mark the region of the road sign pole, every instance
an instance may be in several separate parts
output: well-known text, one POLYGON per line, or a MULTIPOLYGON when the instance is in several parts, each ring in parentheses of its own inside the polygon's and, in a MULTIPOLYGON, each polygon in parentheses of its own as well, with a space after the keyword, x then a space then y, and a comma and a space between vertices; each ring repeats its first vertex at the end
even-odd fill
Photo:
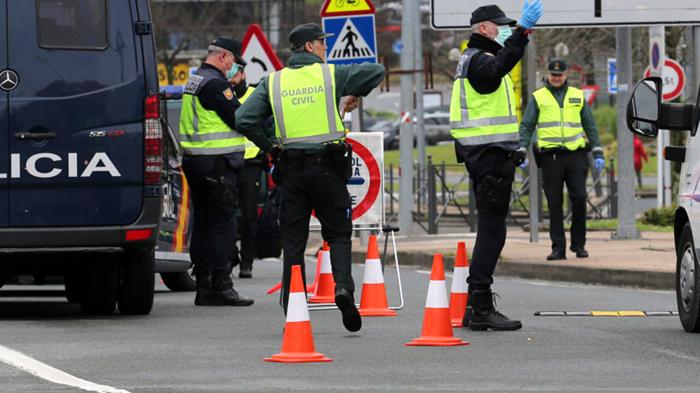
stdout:
POLYGON ((618 176, 618 221, 617 230, 612 237, 616 239, 635 239, 639 237, 635 221, 635 178, 633 162, 633 134, 627 131, 625 115, 627 102, 630 92, 632 83, 631 32, 631 27, 617 27, 616 32, 616 48, 618 93, 617 102, 618 158, 617 162, 618 176))
MULTIPOLYGON (((539 218, 541 214, 539 207, 540 205, 538 201, 540 195, 538 186, 539 182, 538 172, 538 168, 533 155, 533 150, 530 148, 528 169, 529 177, 529 197, 530 225, 530 242, 539 242, 539 218)), ((530 35, 530 41, 526 48, 527 94, 524 95, 523 104, 528 104, 533 92, 536 90, 536 79, 537 56, 535 35, 530 35)))
MULTIPOLYGON (((425 139, 423 95, 424 97, 424 75, 423 71, 424 66, 422 46, 423 41, 422 37, 421 16, 418 8, 414 10, 415 24, 418 30, 415 36, 415 69, 419 69, 422 71, 415 73, 416 109, 416 131, 419 168, 421 172, 421 178, 426 178, 426 146, 425 139)), ((415 6, 419 7, 418 1, 415 6)))
MULTIPOLYGON (((401 74, 401 109, 400 142, 400 166, 399 171, 400 175, 399 190, 399 225, 401 234, 410 235, 412 230, 413 188, 413 159, 412 155, 413 149, 413 75, 406 72, 401 74)), ((403 71, 414 69, 414 45, 415 41, 414 34, 415 19, 412 14, 417 7, 416 0, 404 0, 402 3, 403 7, 402 18, 402 39, 403 47, 400 59, 400 66, 403 71)))

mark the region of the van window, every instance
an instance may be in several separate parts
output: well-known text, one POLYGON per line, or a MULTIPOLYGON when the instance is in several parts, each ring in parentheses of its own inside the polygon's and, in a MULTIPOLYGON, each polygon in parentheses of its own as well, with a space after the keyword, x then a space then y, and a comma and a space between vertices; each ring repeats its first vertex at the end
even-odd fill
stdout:
POLYGON ((108 45, 108 41, 106 9, 106 0, 36 0, 37 7, 38 45, 45 48, 99 50, 105 49, 108 45))

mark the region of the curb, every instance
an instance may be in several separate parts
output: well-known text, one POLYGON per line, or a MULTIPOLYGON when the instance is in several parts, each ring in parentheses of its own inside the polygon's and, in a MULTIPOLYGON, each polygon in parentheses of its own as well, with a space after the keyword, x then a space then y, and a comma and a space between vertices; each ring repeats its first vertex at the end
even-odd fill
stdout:
MULTIPOLYGON (((664 290, 675 290, 675 273, 666 272, 616 269, 602 269, 577 266, 557 265, 534 263, 522 263, 500 260, 497 266, 496 275, 541 280, 570 282, 616 286, 634 287, 664 290)), ((399 251, 398 256, 401 266, 414 266, 430 268, 432 264, 432 254, 426 253, 412 253, 399 251)), ((364 252, 352 251, 352 263, 364 263, 365 257, 364 252)), ((445 269, 453 269, 454 255, 445 255, 445 269)), ((388 255, 385 263, 390 266, 394 264, 388 255)))

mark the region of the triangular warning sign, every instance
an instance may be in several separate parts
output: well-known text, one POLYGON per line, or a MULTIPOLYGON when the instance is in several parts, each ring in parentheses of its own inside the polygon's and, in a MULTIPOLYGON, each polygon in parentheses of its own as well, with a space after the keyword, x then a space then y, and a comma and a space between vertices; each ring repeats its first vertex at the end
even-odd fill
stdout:
POLYGON ((344 60, 361 59, 371 57, 375 57, 374 53, 362 36, 357 28, 349 17, 344 24, 341 30, 338 34, 338 38, 329 52, 327 58, 328 61, 337 60, 344 60))
POLYGON ((375 8, 370 0, 325 0, 320 13, 321 17, 335 16, 350 15, 375 14, 375 8))
POLYGON ((245 68, 246 78, 247 82, 252 85, 256 85, 270 73, 282 69, 283 65, 277 56, 271 45, 265 36, 260 26, 256 24, 251 24, 248 29, 242 43, 242 56, 248 64, 245 68))

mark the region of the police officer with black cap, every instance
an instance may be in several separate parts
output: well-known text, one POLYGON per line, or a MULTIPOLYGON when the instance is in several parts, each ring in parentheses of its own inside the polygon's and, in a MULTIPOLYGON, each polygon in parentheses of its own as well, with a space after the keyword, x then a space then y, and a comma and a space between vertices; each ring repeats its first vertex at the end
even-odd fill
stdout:
POLYGON ((520 125, 520 149, 524 152, 530 144, 535 128, 537 128, 536 148, 539 156, 538 164, 542 169, 544 183, 543 187, 549 207, 550 227, 549 231, 552 244, 552 253, 547 256, 548 261, 566 259, 566 242, 563 224, 563 186, 566 184, 571 204, 572 217, 570 250, 579 258, 587 258, 589 253, 584 248, 586 240, 586 203, 587 198, 586 181, 589 164, 587 151, 591 150, 594 157, 594 167, 599 171, 605 167, 604 156, 595 122, 582 90, 569 85, 567 81, 567 63, 561 59, 553 59, 548 64, 547 84, 533 93, 520 125))
POLYGON ((335 301, 342 314, 344 326, 351 332, 361 329, 361 319, 354 302, 354 284, 351 274, 351 202, 346 186, 349 176, 351 152, 350 147, 345 141, 345 133, 341 113, 356 109, 358 96, 365 96, 383 80, 384 66, 376 64, 329 65, 325 63, 326 44, 325 39, 331 35, 326 33, 316 24, 309 23, 295 27, 288 36, 293 52, 285 69, 271 74, 263 80, 237 113, 236 130, 261 133, 261 124, 272 114, 275 121, 275 134, 282 144, 275 170, 282 192, 280 220, 284 253, 283 288, 283 304, 287 307, 292 265, 304 265, 304 254, 309 232, 309 219, 313 209, 322 226, 322 236, 330 245, 332 270, 336 286, 335 301), (344 107, 339 111, 340 98, 344 96, 344 107))
POLYGON ((520 20, 516 21, 507 17, 497 5, 486 5, 473 10, 471 17, 472 35, 457 67, 450 108, 451 134, 456 141, 455 146, 458 161, 464 162, 474 184, 478 211, 478 228, 467 282, 469 295, 463 325, 474 330, 516 330, 522 327, 521 322, 509 319, 495 309, 491 287, 495 268, 506 239, 506 216, 508 212, 515 169, 524 159, 524 155, 518 152, 518 131, 513 84, 508 74, 522 57, 528 41, 527 36, 542 14, 540 0, 526 0, 520 20))
MULTIPOLYGON (((240 296, 233 288, 229 258, 233 240, 236 235, 236 221, 237 199, 236 180, 244 161, 244 136, 235 130, 235 113, 240 105, 227 80, 237 73, 239 65, 246 65, 241 55, 241 43, 231 38, 219 37, 210 44, 206 60, 188 80, 184 93, 179 128, 180 143, 184 151, 183 170, 190 186, 193 206, 193 229, 190 244, 190 256, 193 263, 197 290, 194 304, 201 306, 250 306, 254 300, 240 296)), ((266 150, 271 147, 270 141, 262 135, 252 135, 248 138, 266 150)))

